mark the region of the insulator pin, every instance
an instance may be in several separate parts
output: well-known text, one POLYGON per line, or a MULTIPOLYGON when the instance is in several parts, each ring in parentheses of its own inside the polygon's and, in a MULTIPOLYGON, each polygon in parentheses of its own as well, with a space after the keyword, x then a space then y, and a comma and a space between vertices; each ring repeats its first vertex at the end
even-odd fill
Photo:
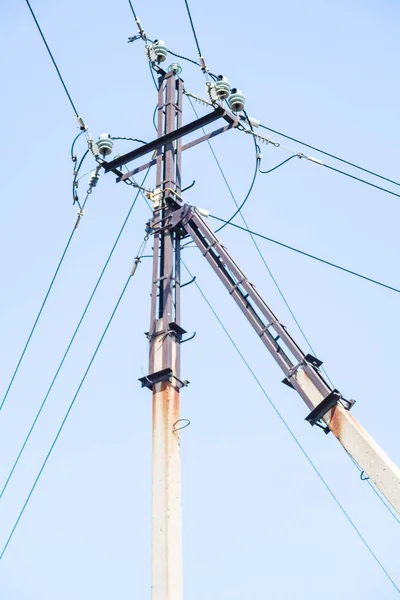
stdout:
POLYGON ((182 72, 182 67, 177 63, 173 63, 168 67, 167 71, 170 72, 172 71, 175 75, 180 75, 182 72))

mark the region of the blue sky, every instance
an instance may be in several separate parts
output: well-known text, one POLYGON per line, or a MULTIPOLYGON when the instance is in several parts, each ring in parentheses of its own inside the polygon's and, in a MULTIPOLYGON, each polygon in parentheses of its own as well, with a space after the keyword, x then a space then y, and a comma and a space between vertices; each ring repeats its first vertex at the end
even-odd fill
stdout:
MULTIPOLYGON (((394 599, 398 594, 361 542, 276 417, 194 286, 183 291, 183 327, 198 336, 182 348, 182 375, 192 383, 182 394, 182 416, 192 422, 182 433, 184 600, 301 599, 394 599)), ((150 261, 144 262, 133 280, 61 436, 1 564, 0 592, 6 600, 150 598, 151 418, 150 394, 136 382, 147 370, 146 332, 149 319, 150 261)), ((398 4, 391 1, 315 1, 222 5, 206 0, 191 7, 203 53, 212 72, 222 73, 247 96, 247 112, 269 126, 397 180, 399 157, 398 4)), ((77 131, 76 120, 23 0, 3 7, 0 42, 3 59, 2 122, 2 171, 1 268, 3 285, 0 316, 1 390, 5 389, 77 215, 71 203, 72 164, 69 157, 70 144, 77 131)), ((357 402, 353 413, 399 465, 398 339, 400 332, 398 295, 261 241, 260 247, 293 310, 337 388, 357 402)), ((305 161, 295 160, 258 180, 243 213, 253 229, 398 287, 400 200, 305 161)), ((102 132, 151 140, 156 96, 141 43, 125 43, 137 31, 127 0, 47 3, 37 0, 32 4, 76 105, 95 137, 102 132)), ((0 419, 0 481, 4 480, 27 432, 133 199, 129 188, 104 175, 95 189, 0 419)), ((196 249, 187 250, 186 262, 281 412, 369 543, 399 585, 399 526, 355 469, 337 441, 305 423, 306 407, 294 392, 281 385, 282 375, 196 249)), ((80 380, 128 274, 149 214, 143 202, 139 200, 24 456, 1 503, 0 536, 5 541, 80 380)), ((185 200, 228 218, 235 208, 208 148, 204 145, 184 154, 184 186, 196 181, 185 200)), ((164 39, 175 52, 197 57, 183 1, 148 3, 133 3, 149 36, 164 39)), ((247 235, 226 227, 220 238, 302 346, 304 342, 247 235)), ((239 202, 244 197, 252 177, 254 154, 251 140, 233 130, 212 143, 239 202)), ((198 68, 182 63, 186 88, 205 96, 205 80, 198 68)), ((288 156, 282 150, 263 146, 263 169, 270 168, 288 156)), ((185 103, 184 121, 194 118, 189 103, 185 103)), ((125 152, 130 144, 121 141, 114 152, 125 152)))

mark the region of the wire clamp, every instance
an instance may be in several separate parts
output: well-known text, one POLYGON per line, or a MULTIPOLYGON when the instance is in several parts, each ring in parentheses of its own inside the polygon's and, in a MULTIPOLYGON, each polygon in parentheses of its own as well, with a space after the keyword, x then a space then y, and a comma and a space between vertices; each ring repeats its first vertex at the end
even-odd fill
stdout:
POLYGON ((348 401, 344 400, 341 394, 337 389, 333 389, 320 403, 313 409, 305 419, 307 421, 313 426, 316 425, 324 430, 327 435, 330 431, 329 426, 321 423, 324 416, 333 408, 339 404, 345 407, 345 403, 349 405, 348 411, 354 403, 354 401, 348 401))
POLYGON ((199 54, 199 57, 201 69, 204 72, 202 73, 207 73, 209 70, 205 62, 204 57, 199 54))
POLYGON ((78 115, 76 115, 76 118, 78 122, 79 127, 81 131, 87 131, 88 128, 87 127, 84 122, 82 117, 78 115))

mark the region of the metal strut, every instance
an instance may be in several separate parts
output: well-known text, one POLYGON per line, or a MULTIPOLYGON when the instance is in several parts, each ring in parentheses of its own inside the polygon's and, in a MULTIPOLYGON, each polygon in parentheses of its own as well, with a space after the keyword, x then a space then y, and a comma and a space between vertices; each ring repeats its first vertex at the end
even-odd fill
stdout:
MULTIPOLYGON (((181 493, 180 454, 179 437, 175 430, 176 423, 180 421, 180 388, 188 383, 180 380, 180 344, 185 331, 180 324, 180 233, 161 227, 154 235, 150 327, 148 335, 149 341, 149 374, 141 379, 142 385, 152 390, 153 439, 152 437, 152 600, 182 600, 181 493)), ((163 151, 157 154, 157 175, 156 180, 157 192, 152 199, 154 203, 153 222, 163 223, 169 219, 181 190, 181 140, 172 134, 182 126, 182 81, 176 78, 173 72, 160 75, 158 98, 158 140, 163 140, 163 151)))
POLYGON ((320 371, 321 361, 309 354, 304 353, 243 272, 203 219, 195 207, 182 204, 172 212, 167 226, 172 231, 185 231, 193 240, 213 269, 285 375, 283 382, 296 390, 311 411, 306 418, 311 425, 319 425, 327 432, 331 431, 364 472, 368 475, 396 510, 400 513, 400 471, 397 467, 349 412, 355 401, 344 399, 340 392, 331 386, 320 371))

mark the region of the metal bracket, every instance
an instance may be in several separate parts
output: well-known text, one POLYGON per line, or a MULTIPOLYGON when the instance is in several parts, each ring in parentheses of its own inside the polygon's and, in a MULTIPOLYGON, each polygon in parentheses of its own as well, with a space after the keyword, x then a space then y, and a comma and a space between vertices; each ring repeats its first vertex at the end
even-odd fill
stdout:
POLYGON ((321 421, 325 414, 337 404, 342 398, 342 396, 338 390, 334 389, 330 393, 327 397, 323 399, 321 403, 314 408, 305 419, 307 421, 313 426, 316 425, 324 429, 325 433, 329 433, 329 427, 320 424, 317 422, 321 421))
MULTIPOLYGON (((301 362, 291 368, 287 377, 281 382, 293 389, 295 388, 290 381, 290 379, 296 372, 299 368, 303 366, 307 363, 317 369, 324 363, 324 362, 310 354, 307 354, 301 362)), ((259 335, 262 336, 265 332, 268 327, 272 325, 272 323, 263 330, 263 332, 259 335)))
POLYGON ((180 389, 189 385, 190 382, 186 380, 183 381, 174 376, 171 368, 166 368, 161 370, 138 379, 141 383, 141 388, 146 387, 151 390, 155 384, 167 381, 171 382, 172 379, 174 379, 178 388, 180 389))

